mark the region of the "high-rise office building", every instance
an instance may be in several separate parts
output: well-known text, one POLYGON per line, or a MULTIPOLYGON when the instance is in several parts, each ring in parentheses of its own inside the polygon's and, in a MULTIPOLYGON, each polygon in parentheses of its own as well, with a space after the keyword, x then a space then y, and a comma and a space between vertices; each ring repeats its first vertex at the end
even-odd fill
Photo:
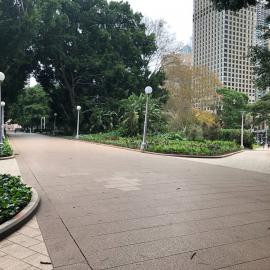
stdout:
POLYGON ((232 11, 217 11, 210 0, 194 0, 194 6, 193 25, 194 29, 193 38, 193 66, 206 66, 212 71, 216 73, 222 83, 227 87, 244 93, 248 95, 250 102, 256 101, 256 91, 254 83, 255 78, 252 65, 248 56, 250 47, 260 43, 259 34, 256 27, 263 24, 267 13, 263 6, 253 7, 246 8, 236 12, 232 11))

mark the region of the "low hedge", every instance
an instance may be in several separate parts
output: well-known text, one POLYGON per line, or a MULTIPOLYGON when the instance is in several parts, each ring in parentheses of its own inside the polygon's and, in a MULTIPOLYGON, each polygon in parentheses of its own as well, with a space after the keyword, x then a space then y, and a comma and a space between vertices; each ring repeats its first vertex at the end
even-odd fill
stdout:
MULTIPOLYGON (((220 155, 228 153, 235 152, 240 150, 240 146, 233 141, 186 141, 181 135, 161 134, 163 135, 150 136, 147 138, 148 146, 147 151, 154 152, 172 154, 196 155, 201 156, 209 156, 220 155)), ((135 149, 139 149, 141 142, 141 137, 121 137, 116 134, 112 133, 103 133, 99 134, 84 135, 80 137, 82 140, 118 146, 135 149)))
POLYGON ((2 147, 0 145, 0 157, 5 157, 12 156, 13 152, 13 151, 8 141, 8 139, 4 139, 2 147))
POLYGON ((30 201, 32 196, 32 192, 30 187, 28 187, 22 182, 20 177, 17 177, 9 175, 4 174, 0 176, 0 224, 1 224, 10 219, 22 210, 30 201))
POLYGON ((233 152, 239 151, 240 149, 239 144, 238 146, 235 142, 221 141, 184 141, 176 143, 172 142, 171 142, 167 144, 150 144, 148 150, 154 152, 172 154, 179 154, 199 156, 210 156, 221 155, 233 152))
MULTIPOLYGON (((220 129, 219 131, 218 129, 217 139, 223 141, 233 141, 239 144, 241 144, 241 130, 237 129, 220 129)), ((252 132, 248 130, 244 130, 244 146, 248 148, 252 149, 252 147, 255 142, 255 138, 252 132)))

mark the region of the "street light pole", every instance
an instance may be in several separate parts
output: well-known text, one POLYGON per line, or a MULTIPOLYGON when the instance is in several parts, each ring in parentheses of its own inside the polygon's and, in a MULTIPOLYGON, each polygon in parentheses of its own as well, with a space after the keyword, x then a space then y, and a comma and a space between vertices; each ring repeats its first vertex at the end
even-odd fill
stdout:
MULTIPOLYGON (((1 126, 0 131, 0 147, 2 146, 3 142, 2 126, 2 115, 0 112, 0 122, 1 126)), ((5 80, 5 76, 4 73, 0 72, 0 105, 1 103, 1 86, 4 80, 5 80)))
POLYGON ((242 118, 241 133, 241 149, 244 149, 244 119, 245 111, 241 111, 242 118))
POLYGON ((78 106, 76 107, 77 111, 77 126, 76 139, 79 139, 79 126, 80 116, 81 106, 78 106))
POLYGON ((153 91, 152 87, 148 86, 145 88, 146 100, 146 107, 145 114, 144 127, 143 136, 143 140, 141 144, 141 151, 144 151, 146 147, 147 144, 146 143, 147 126, 148 116, 149 97, 149 96, 153 91))
POLYGON ((56 118, 58 114, 56 113, 54 113, 54 133, 56 129, 56 118))
POLYGON ((3 140, 5 137, 5 133, 4 130, 5 132, 4 126, 4 122, 5 124, 4 119, 4 112, 5 102, 3 101, 1 101, 1 111, 2 123, 1 124, 3 140))
POLYGON ((268 128, 267 121, 265 121, 265 149, 268 149, 268 128))

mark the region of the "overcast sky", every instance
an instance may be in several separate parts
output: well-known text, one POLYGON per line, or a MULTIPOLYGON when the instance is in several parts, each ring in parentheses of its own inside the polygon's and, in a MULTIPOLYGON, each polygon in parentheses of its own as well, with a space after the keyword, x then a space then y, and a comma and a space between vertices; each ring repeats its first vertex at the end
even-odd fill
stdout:
POLYGON ((170 26, 172 32, 176 34, 177 40, 187 43, 189 42, 192 35, 192 24, 193 4, 193 0, 124 0, 129 2, 134 11, 139 11, 145 16, 149 17, 153 19, 158 19, 162 18, 166 20, 170 26))

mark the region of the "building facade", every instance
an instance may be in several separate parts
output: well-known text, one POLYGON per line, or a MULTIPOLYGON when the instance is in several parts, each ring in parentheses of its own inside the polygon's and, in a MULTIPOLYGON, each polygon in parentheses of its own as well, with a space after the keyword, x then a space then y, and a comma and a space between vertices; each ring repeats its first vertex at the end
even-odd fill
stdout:
POLYGON ((250 47, 260 43, 259 35, 257 28, 258 24, 262 25, 265 20, 266 13, 262 6, 243 9, 237 12, 231 11, 217 11, 210 0, 194 0, 193 31, 193 66, 206 66, 213 72, 215 72, 224 86, 246 94, 248 95, 250 102, 255 102, 257 97, 254 82, 255 77, 253 72, 253 68, 248 56, 250 47))

